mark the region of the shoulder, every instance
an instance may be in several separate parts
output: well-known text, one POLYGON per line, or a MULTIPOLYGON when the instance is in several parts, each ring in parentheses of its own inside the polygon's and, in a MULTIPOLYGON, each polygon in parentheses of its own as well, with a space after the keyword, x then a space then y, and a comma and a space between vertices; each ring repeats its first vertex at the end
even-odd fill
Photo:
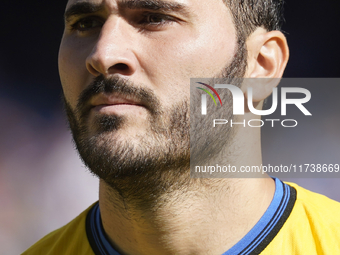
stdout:
POLYGON ((324 224, 340 224, 340 219, 339 215, 340 211, 340 203, 329 198, 325 196, 305 189, 293 183, 286 183, 297 190, 297 196, 295 205, 292 213, 295 211, 311 220, 316 219, 324 224))
POLYGON ((293 187, 297 190, 297 197, 295 205, 293 209, 291 218, 293 222, 299 226, 303 224, 308 228, 309 232, 313 235, 313 237, 323 243, 327 242, 334 239, 338 245, 340 255, 340 203, 329 198, 323 195, 312 192, 292 183, 287 183, 293 187))
POLYGON ((296 189, 296 200, 293 208, 287 220, 277 235, 272 242, 267 248, 267 251, 271 251, 271 249, 280 250, 285 254, 308 254, 312 255, 317 254, 326 254, 324 255, 340 254, 340 203, 320 194, 307 190, 293 183, 286 183, 296 189))
POLYGON ((81 254, 92 255, 94 254, 91 248, 87 239, 86 230, 86 217, 89 211, 94 205, 93 204, 74 219, 66 225, 50 233, 41 239, 22 254, 23 255, 55 255, 64 254, 62 255, 81 254))

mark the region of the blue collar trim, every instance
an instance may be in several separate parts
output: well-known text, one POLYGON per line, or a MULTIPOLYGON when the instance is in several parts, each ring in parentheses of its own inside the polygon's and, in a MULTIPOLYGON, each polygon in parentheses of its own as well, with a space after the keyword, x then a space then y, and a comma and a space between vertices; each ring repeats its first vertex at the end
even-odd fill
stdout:
MULTIPOLYGON (((292 208, 288 207, 291 196, 295 202, 295 195, 292 197, 291 195, 295 190, 292 193, 291 187, 285 184, 278 179, 273 177, 276 186, 274 196, 272 201, 268 208, 264 214, 253 228, 236 244, 226 252, 221 255, 233 255, 237 254, 241 255, 258 254, 258 252, 254 252, 257 247, 264 246, 262 243, 266 238, 268 243, 268 239, 272 240, 276 236, 277 232, 273 235, 272 231, 278 227, 278 224, 285 212, 287 213, 286 209, 290 209, 289 214, 292 208)), ((267 243, 262 250, 268 245, 267 243)), ((279 229, 281 229, 281 225, 279 229)))

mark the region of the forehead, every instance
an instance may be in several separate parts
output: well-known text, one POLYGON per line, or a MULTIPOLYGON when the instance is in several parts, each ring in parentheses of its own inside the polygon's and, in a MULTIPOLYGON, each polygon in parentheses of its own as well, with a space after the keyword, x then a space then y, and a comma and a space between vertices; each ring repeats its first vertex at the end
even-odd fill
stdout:
POLYGON ((138 6, 139 7, 149 7, 146 9, 152 9, 156 11, 160 6, 170 9, 180 8, 190 12, 193 12, 201 10, 210 11, 208 10, 215 11, 217 6, 219 8, 227 9, 225 5, 222 0, 68 0, 67 7, 66 5, 66 10, 72 6, 76 4, 85 3, 93 4, 97 6, 101 6, 102 8, 106 8, 110 10, 116 10, 122 7, 129 7, 133 6, 134 8, 138 6))
POLYGON ((177 3, 182 3, 184 4, 191 1, 189 0, 68 0, 67 5, 68 5, 80 2, 86 2, 107 5, 112 5, 127 2, 143 2, 143 1, 151 3, 154 2, 158 2, 177 3))

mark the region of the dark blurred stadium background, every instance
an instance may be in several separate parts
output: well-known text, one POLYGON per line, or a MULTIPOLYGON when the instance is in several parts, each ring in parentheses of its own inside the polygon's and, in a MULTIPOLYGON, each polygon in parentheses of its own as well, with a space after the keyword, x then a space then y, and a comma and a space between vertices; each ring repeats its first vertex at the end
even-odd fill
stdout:
MULTIPOLYGON (((61 91, 57 67, 57 57, 59 44, 63 29, 63 13, 66 1, 18 1, 6 1, 0 11, 1 27, 0 54, 0 207, 0 254, 18 254, 50 231, 66 223, 97 199, 97 181, 85 170, 73 149, 59 98, 61 91)), ((283 28, 285 32, 290 46, 291 56, 284 77, 340 77, 339 65, 340 53, 339 17, 340 1, 328 0, 321 1, 309 0, 288 0, 285 9, 286 22, 283 28)), ((325 146, 321 149, 325 155, 331 155, 339 164, 340 148, 339 113, 340 105, 339 101, 340 87, 332 89, 332 93, 324 92, 321 86, 315 89, 320 91, 318 110, 331 109, 334 115, 326 116, 330 121, 328 129, 317 123, 310 129, 319 130, 317 139, 306 144, 294 144, 294 139, 289 139, 283 134, 268 132, 263 134, 264 154, 265 161, 276 157, 283 158, 301 154, 307 161, 315 156, 312 149, 309 153, 310 146, 325 146)), ((298 179, 294 181, 303 186, 331 197, 340 201, 340 179, 298 179)))

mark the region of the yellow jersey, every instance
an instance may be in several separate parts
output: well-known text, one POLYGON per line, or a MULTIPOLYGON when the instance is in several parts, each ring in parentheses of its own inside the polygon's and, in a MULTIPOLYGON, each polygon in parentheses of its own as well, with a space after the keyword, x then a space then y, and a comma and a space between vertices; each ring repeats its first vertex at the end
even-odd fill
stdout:
MULTIPOLYGON (((275 179, 276 187, 274 197, 270 205, 265 213, 253 228, 237 244, 221 255, 253 255, 257 254, 266 255, 288 255, 292 254, 297 255, 333 255, 340 254, 340 203, 332 200, 324 196, 304 189, 293 183, 283 183, 279 179, 275 179)), ((102 226, 99 204, 96 202, 68 224, 47 235, 22 254, 25 255, 120 255, 112 246, 108 240, 102 226)))

